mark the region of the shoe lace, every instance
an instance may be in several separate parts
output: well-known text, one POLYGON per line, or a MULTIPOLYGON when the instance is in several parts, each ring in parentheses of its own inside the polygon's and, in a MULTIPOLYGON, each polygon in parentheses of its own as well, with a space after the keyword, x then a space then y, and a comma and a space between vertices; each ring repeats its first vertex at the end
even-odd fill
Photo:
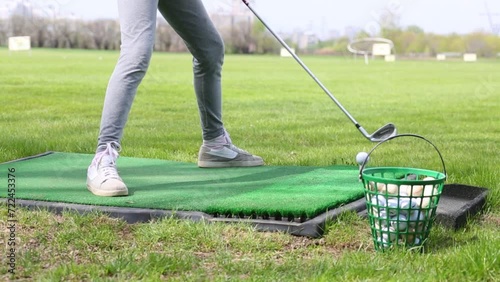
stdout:
POLYGON ((106 144, 106 146, 104 150, 97 153, 91 165, 99 166, 99 168, 107 179, 110 178, 120 178, 116 169, 116 160, 119 156, 119 152, 121 151, 121 146, 116 142, 111 142, 106 144), (106 157, 108 158, 103 158, 106 157))
POLYGON ((228 132, 224 129, 224 130, 223 134, 225 139, 228 144, 232 144, 232 141, 228 132))
POLYGON ((233 144, 228 144, 229 148, 232 150, 237 152, 241 154, 250 154, 250 153, 238 147, 233 144))
POLYGON ((238 153, 242 154, 246 154, 251 155, 249 152, 238 147, 233 144, 229 134, 224 128, 224 132, 223 134, 225 139, 227 143, 226 147, 227 146, 229 146, 230 149, 237 152, 238 153))
POLYGON ((113 178, 118 179, 119 177, 119 175, 117 171, 115 166, 105 166, 101 167, 101 170, 104 175, 105 179, 109 179, 113 178))

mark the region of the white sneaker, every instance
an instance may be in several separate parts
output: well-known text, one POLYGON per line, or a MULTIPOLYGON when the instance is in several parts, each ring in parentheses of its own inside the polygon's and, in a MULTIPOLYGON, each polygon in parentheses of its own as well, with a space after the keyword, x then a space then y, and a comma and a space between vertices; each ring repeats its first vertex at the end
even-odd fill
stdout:
POLYGON ((117 142, 106 143, 106 149, 96 154, 91 164, 88 168, 87 177, 87 189, 97 196, 104 196, 108 197, 117 196, 124 196, 128 195, 128 189, 119 175, 116 168, 116 160, 119 155, 119 151, 121 148, 117 142))

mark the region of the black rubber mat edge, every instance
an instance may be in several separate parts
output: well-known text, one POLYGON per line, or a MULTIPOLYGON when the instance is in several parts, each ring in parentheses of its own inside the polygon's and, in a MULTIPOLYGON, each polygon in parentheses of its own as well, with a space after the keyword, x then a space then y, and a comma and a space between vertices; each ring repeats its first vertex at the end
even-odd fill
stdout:
MULTIPOLYGON (((344 212, 353 211, 362 216, 366 216, 366 204, 364 198, 357 200, 319 215, 311 219, 301 223, 291 221, 257 218, 234 218, 216 217, 202 212, 190 211, 177 211, 153 209, 100 206, 25 200, 15 199, 16 206, 31 209, 45 209, 59 214, 66 210, 75 211, 82 214, 98 211, 107 214, 111 217, 120 218, 129 223, 146 222, 156 219, 167 217, 171 217, 196 221, 233 223, 238 222, 243 222, 251 224, 259 231, 287 232, 293 235, 317 238, 323 235, 326 222, 334 219, 344 212)), ((449 228, 457 229, 465 226, 468 218, 480 212, 485 205, 488 192, 486 188, 477 187, 458 184, 449 184, 444 187, 437 210, 436 223, 449 228)), ((7 203, 7 198, 2 200, 7 203)))
MULTIPOLYGON (((190 211, 177 211, 153 209, 115 207, 77 204, 54 202, 39 201, 16 199, 15 201, 16 207, 24 207, 32 210, 41 209, 47 210, 60 215, 63 211, 75 211, 81 214, 99 211, 112 217, 122 219, 129 223, 146 222, 156 219, 167 217, 172 217, 196 221, 217 222, 233 223, 238 222, 243 222, 251 224, 259 231, 276 231, 285 232, 299 236, 305 236, 315 238, 322 236, 325 224, 328 219, 334 219, 343 212, 348 211, 360 211, 365 208, 364 198, 329 211, 302 223, 292 222, 284 220, 233 218, 216 217, 202 212, 190 211)), ((8 199, 1 199, 6 203, 8 199)))
POLYGON ((46 156, 54 153, 54 151, 46 151, 48 152, 41 153, 39 154, 26 157, 13 160, 1 163, 0 164, 5 164, 12 163, 16 162, 29 160, 37 158, 46 156))

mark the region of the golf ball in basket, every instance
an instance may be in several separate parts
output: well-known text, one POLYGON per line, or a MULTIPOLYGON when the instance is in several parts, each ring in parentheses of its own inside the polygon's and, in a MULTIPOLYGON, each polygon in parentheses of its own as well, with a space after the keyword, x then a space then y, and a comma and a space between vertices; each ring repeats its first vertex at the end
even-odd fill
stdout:
POLYGON ((435 186, 431 185, 427 185, 424 187, 423 194, 425 196, 432 196, 437 194, 437 190, 435 186))
POLYGON ((392 227, 382 227, 381 230, 382 240, 386 242, 392 242, 396 240, 396 230, 392 227))
POLYGON ((398 216, 391 217, 391 226, 395 229, 401 231, 406 229, 408 225, 406 216, 405 216, 401 214, 398 216))
POLYGON ((421 196, 423 192, 423 186, 421 185, 409 185, 406 187, 406 191, 407 195, 417 196, 421 196))
POLYGON ((388 219, 387 218, 387 214, 386 210, 382 208, 372 207, 372 214, 374 215, 375 219, 382 220, 388 219))
POLYGON ((414 227, 419 223, 423 222, 425 219, 425 215, 423 211, 416 210, 412 212, 411 211, 409 218, 408 218, 410 222, 410 226, 414 227))
POLYGON ((361 165, 366 161, 364 160, 369 161, 367 160, 368 158, 368 153, 364 152, 359 152, 356 156, 356 162, 360 165, 361 165))
POLYGON ((400 185, 399 190, 399 195, 402 196, 408 196, 407 190, 410 189, 408 188, 412 186, 408 185, 400 185))
MULTIPOLYGON (((423 195, 426 196, 432 196, 437 194, 437 186, 435 185, 429 184, 431 185, 425 185, 423 189, 423 195)), ((422 180, 424 181, 431 181, 436 179, 432 177, 431 177, 427 177, 422 180)))
POLYGON ((397 198, 389 198, 387 202, 388 207, 392 208, 393 209, 397 209, 399 206, 399 202, 397 198))
POLYGON ((387 203, 386 198, 381 195, 377 195, 376 197, 372 197, 371 199, 372 205, 376 206, 385 207, 387 206, 387 203))
POLYGON ((420 202, 418 200, 418 199, 407 197, 401 197, 399 200, 399 207, 404 210, 411 209, 416 209, 420 204, 420 202))
POLYGON ((419 206, 423 209, 424 209, 428 208, 430 203, 431 197, 423 196, 421 199, 421 201, 419 206))
POLYGON ((411 245, 420 245, 421 242, 420 237, 415 235, 415 230, 410 229, 408 233, 403 239, 405 239, 406 243, 410 244, 411 245))
MULTIPOLYGON (((398 193, 398 185, 392 184, 376 183, 376 187, 378 192, 384 194, 397 195, 398 193)), ((373 186, 375 186, 373 182, 370 182, 370 188, 372 189, 376 188, 373 186)))

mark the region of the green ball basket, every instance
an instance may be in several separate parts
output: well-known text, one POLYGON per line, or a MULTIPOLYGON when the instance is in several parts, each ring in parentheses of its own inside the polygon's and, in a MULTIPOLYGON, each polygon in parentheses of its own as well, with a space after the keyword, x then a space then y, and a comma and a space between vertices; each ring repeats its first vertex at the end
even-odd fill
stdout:
POLYGON ((421 136, 412 134, 401 134, 389 138, 379 143, 368 153, 368 158, 379 145, 394 139, 402 137, 415 137, 426 141, 435 148, 441 160, 443 167, 443 172, 417 168, 395 167, 383 167, 365 168, 368 159, 367 157, 360 168, 360 178, 363 184, 368 217, 374 244, 376 251, 382 251, 401 246, 408 248, 422 247, 426 242, 436 215, 436 211, 446 177, 446 170, 443 158, 435 145, 428 140, 421 136))

